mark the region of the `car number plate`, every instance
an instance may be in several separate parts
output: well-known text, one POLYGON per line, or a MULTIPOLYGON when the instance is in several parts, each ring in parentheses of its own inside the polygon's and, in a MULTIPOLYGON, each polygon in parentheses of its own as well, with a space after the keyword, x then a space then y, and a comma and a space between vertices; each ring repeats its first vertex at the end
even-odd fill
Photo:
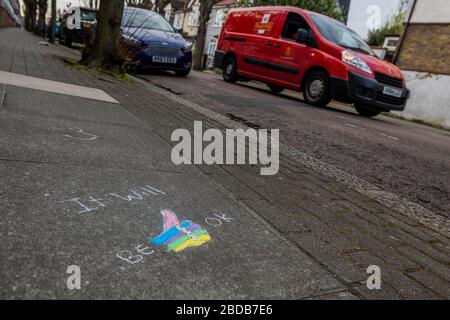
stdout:
POLYGON ((391 87, 384 87, 383 92, 383 94, 390 96, 396 97, 397 98, 401 98, 403 94, 403 90, 391 87))
POLYGON ((153 62, 163 63, 167 63, 176 64, 177 62, 177 58, 175 57, 167 57, 157 56, 153 56, 152 59, 153 62))

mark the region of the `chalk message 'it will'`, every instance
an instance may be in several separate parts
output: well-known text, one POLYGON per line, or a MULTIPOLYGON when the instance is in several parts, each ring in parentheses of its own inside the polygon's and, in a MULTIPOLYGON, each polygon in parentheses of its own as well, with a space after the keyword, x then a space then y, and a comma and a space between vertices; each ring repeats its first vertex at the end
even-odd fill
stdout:
POLYGON ((129 202, 142 201, 148 197, 152 197, 165 196, 166 193, 157 188, 147 185, 145 186, 140 186, 140 187, 128 190, 126 193, 122 192, 113 192, 107 193, 101 197, 89 195, 84 198, 77 197, 64 200, 60 201, 62 203, 66 203, 71 204, 73 208, 77 208, 77 213, 81 214, 86 213, 91 213, 100 209, 106 207, 115 201, 122 201, 129 202))

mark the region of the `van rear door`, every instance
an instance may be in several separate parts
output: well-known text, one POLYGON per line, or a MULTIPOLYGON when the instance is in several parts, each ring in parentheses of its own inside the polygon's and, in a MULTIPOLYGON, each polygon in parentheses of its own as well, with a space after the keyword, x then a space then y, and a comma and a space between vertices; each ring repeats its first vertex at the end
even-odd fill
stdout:
MULTIPOLYGON (((238 58, 239 73, 258 78, 270 78, 271 70, 267 67, 272 55, 273 43, 272 36, 279 20, 280 12, 275 10, 261 10, 249 11, 245 10, 240 12, 235 21, 230 21, 237 32, 235 36, 245 34, 243 42, 239 44, 239 50, 236 50, 238 58)), ((234 33, 229 33, 230 36, 234 33)))

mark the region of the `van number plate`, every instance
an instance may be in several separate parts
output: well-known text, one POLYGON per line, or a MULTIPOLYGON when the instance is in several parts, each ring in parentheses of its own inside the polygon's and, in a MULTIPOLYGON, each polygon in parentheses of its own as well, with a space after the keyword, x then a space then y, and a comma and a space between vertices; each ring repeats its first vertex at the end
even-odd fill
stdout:
POLYGON ((167 63, 176 64, 177 62, 177 58, 175 57, 167 57, 157 56, 153 56, 152 59, 153 62, 162 63, 167 63))
POLYGON ((403 94, 403 90, 391 87, 384 87, 383 92, 383 94, 390 96, 396 97, 397 98, 401 98, 403 94))

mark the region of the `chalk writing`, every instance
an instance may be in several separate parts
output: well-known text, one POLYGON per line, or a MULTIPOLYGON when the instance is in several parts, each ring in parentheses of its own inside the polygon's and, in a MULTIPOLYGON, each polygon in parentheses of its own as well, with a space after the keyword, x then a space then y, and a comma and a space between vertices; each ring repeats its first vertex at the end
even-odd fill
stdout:
POLYGON ((84 131, 84 129, 77 127, 73 127, 75 128, 66 128, 68 129, 62 128, 55 128, 56 130, 69 132, 72 134, 63 134, 64 137, 76 140, 85 141, 92 141, 97 139, 98 137, 97 135, 90 133, 84 131))
POLYGON ((95 197, 90 194, 87 198, 81 199, 80 197, 76 197, 60 201, 60 203, 68 203, 72 204, 72 207, 76 207, 78 209, 77 213, 90 213, 106 207, 114 200, 127 201, 125 202, 143 201, 147 197, 165 196, 166 193, 154 187, 146 185, 146 186, 136 188, 128 190, 129 192, 125 193, 115 192, 108 193, 102 198, 95 197))
MULTIPOLYGON (((160 211, 160 212, 163 217, 163 230, 158 236, 148 239, 148 243, 151 244, 160 246, 165 245, 168 251, 179 252, 189 247, 201 246, 212 238, 207 231, 200 226, 191 222, 190 220, 184 220, 180 222, 176 214, 171 209, 165 209, 160 211)), ((140 244, 132 250, 125 250, 119 251, 116 255, 116 257, 130 264, 135 264, 144 261, 146 257, 150 256, 156 252, 154 250, 142 244, 140 244)), ((225 224, 233 222, 235 219, 223 213, 217 213, 205 218, 206 223, 214 227, 219 227, 225 224)))
POLYGON ((134 250, 138 252, 138 254, 134 254, 132 251, 128 250, 123 250, 117 253, 116 256, 120 259, 125 261, 131 264, 134 264, 143 261, 145 256, 147 256, 152 255, 155 251, 147 247, 141 248, 145 245, 141 244, 137 246, 136 246, 134 250))
POLYGON ((209 217, 205 218, 205 222, 210 225, 215 227, 219 227, 220 226, 225 222, 229 223, 233 221, 233 218, 229 217, 222 213, 218 214, 215 214, 211 217, 209 217))

